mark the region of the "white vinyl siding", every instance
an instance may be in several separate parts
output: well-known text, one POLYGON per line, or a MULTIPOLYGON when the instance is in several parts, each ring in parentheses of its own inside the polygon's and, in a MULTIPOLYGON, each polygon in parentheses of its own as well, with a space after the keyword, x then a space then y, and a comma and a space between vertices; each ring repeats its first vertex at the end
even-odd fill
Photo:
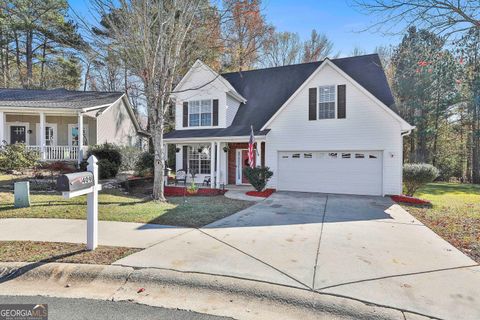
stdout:
POLYGON ((127 107, 122 100, 114 104, 105 110, 97 117, 97 144, 107 143, 113 143, 118 145, 133 146, 139 145, 138 144, 139 137, 133 121, 128 112, 127 107))
POLYGON ((278 171, 279 151, 290 151, 300 153, 311 150, 329 150, 341 158, 341 152, 351 153, 351 159, 358 150, 375 150, 381 153, 383 165, 382 170, 382 194, 400 194, 402 190, 402 140, 400 123, 378 105, 367 95, 357 88, 338 72, 329 66, 325 66, 299 93, 273 121, 266 139, 266 165, 275 173, 269 182, 269 187, 277 188, 277 178, 283 174, 278 171), (349 117, 340 121, 308 121, 308 88, 333 85, 331 84, 346 84, 346 106, 349 117))
POLYGON ((240 102, 232 97, 232 96, 228 94, 226 95, 227 99, 226 101, 227 106, 226 115, 226 125, 227 127, 231 125, 240 106, 240 102))

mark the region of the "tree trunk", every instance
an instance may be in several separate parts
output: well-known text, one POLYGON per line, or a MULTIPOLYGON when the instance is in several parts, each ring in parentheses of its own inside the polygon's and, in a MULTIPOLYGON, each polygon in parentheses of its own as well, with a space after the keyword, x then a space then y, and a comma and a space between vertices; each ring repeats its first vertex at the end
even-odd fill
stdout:
MULTIPOLYGON (((154 200, 161 201, 166 201, 164 194, 164 183, 165 161, 165 153, 163 139, 163 134, 164 128, 163 119, 158 119, 158 123, 154 124, 153 140, 154 144, 154 179, 152 196, 154 200)), ((161 114, 158 118, 164 118, 161 114)))
MULTIPOLYGON (((472 183, 476 184, 480 183, 480 143, 479 120, 479 103, 474 99, 473 105, 472 138, 472 183)), ((477 96, 475 94, 475 99, 477 96)))
POLYGON ((31 88, 33 84, 33 31, 29 29, 26 33, 26 58, 27 78, 27 88, 31 88))
POLYGON ((42 56, 41 67, 40 84, 41 88, 45 89, 46 88, 45 77, 44 71, 45 71, 46 53, 47 42, 47 38, 45 38, 43 43, 42 46, 42 56))

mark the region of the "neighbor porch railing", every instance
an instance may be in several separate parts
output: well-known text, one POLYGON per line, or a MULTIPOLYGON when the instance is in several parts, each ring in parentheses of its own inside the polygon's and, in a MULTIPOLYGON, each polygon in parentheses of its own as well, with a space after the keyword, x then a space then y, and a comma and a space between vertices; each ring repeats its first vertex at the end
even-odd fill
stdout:
MULTIPOLYGON (((74 161, 78 160, 79 146, 44 146, 44 155, 41 159, 47 161, 66 161, 70 160, 74 161)), ((31 145, 26 148, 36 151, 41 155, 42 147, 37 145, 31 145)), ((83 156, 85 156, 87 147, 83 147, 83 156)))

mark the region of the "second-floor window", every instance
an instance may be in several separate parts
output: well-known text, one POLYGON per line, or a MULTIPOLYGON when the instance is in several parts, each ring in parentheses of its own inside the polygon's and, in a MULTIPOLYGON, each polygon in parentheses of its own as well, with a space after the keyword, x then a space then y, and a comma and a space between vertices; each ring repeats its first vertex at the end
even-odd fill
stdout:
POLYGON ((188 105, 189 119, 189 126, 192 127, 212 126, 212 100, 198 100, 194 101, 189 101, 188 105))
POLYGON ((335 119, 335 111, 336 107, 335 104, 336 98, 336 94, 335 85, 329 86, 323 86, 319 87, 319 106, 318 119, 335 119))

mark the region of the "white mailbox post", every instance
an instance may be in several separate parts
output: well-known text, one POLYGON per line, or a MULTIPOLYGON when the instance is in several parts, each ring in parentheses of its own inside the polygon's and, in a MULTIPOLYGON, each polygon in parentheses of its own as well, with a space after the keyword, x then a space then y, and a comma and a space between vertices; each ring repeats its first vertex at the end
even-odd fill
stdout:
MULTIPOLYGON (((95 250, 98 245, 98 192, 103 188, 98 182, 98 167, 97 163, 98 161, 96 157, 92 155, 89 157, 87 171, 93 174, 93 185, 89 186, 88 188, 71 191, 63 191, 62 194, 65 199, 70 199, 78 196, 87 194, 87 250, 95 250)), ((91 182, 91 178, 90 181, 85 181, 85 183, 91 182)), ((79 183, 76 180, 75 183, 79 183)), ((70 175, 66 175, 67 177, 70 175)))

